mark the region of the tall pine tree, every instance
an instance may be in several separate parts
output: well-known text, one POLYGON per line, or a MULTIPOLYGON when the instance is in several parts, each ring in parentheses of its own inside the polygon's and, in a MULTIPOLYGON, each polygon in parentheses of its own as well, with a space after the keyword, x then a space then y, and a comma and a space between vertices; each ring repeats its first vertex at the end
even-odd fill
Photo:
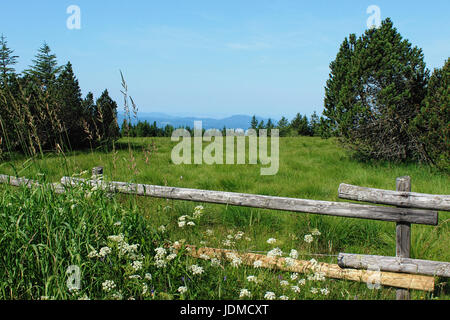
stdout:
POLYGON ((110 97, 108 92, 106 89, 96 101, 96 124, 100 133, 101 141, 104 143, 109 143, 115 140, 120 136, 120 132, 119 127, 117 121, 117 105, 115 101, 110 97))
POLYGON ((85 120, 86 115, 83 109, 81 90, 77 79, 74 74, 72 66, 70 62, 68 62, 57 78, 56 84, 58 100, 57 98, 60 109, 60 120, 62 121, 66 134, 66 138, 70 148, 73 149, 85 146, 87 143, 86 139, 87 135, 84 129, 83 120, 85 120))
POLYGON ((0 84, 6 84, 8 80, 8 76, 15 73, 15 70, 13 66, 17 63, 18 56, 13 55, 14 51, 7 46, 7 42, 6 37, 2 34, 0 38, 0 84))
POLYGON ((33 63, 28 70, 25 71, 26 73, 35 77, 39 81, 41 86, 45 89, 49 88, 55 82, 58 75, 62 68, 58 66, 56 55, 52 54, 50 48, 46 42, 42 46, 38 51, 38 53, 32 61, 33 63))

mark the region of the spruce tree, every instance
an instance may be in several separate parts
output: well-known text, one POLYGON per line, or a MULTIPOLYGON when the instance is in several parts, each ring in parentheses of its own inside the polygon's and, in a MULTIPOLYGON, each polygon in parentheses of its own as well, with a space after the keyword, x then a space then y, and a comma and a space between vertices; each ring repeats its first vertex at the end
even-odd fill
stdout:
POLYGON ((251 129, 252 129, 256 130, 258 126, 258 120, 257 120, 255 115, 254 114, 251 120, 251 129))
POLYGON ((101 140, 105 143, 109 143, 116 140, 120 135, 119 127, 117 121, 117 105, 115 101, 110 97, 108 92, 106 89, 96 101, 96 122, 99 129, 101 140))
POLYGON ((15 73, 15 69, 13 67, 17 62, 17 60, 18 56, 13 55, 14 51, 12 49, 8 48, 7 43, 6 37, 2 34, 0 38, 0 84, 5 84, 9 81, 7 81, 9 75, 15 73))
POLYGON ((84 126, 85 116, 86 116, 83 111, 83 104, 81 90, 77 79, 74 74, 71 63, 68 62, 58 77, 56 83, 58 102, 60 110, 60 119, 66 132, 66 138, 70 148, 78 148, 87 145, 87 140, 86 142, 87 134, 84 126))
POLYGON ((39 81, 41 85, 44 89, 48 88, 55 82, 58 75, 62 68, 58 66, 56 55, 52 54, 50 48, 47 43, 44 42, 43 46, 38 50, 38 54, 36 55, 34 60, 32 60, 33 64, 29 69, 24 72, 35 77, 39 81))
POLYGON ((284 137, 288 136, 289 132, 289 123, 288 119, 283 116, 277 124, 277 128, 279 131, 279 135, 280 137, 284 137))

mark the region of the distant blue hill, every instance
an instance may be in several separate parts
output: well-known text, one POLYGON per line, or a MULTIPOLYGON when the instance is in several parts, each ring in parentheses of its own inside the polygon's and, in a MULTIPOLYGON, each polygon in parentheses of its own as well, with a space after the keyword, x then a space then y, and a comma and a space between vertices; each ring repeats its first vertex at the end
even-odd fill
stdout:
MULTIPOLYGON (((137 120, 132 118, 132 123, 135 124, 139 121, 143 122, 146 121, 151 124, 156 121, 158 127, 162 128, 169 124, 176 128, 181 127, 194 127, 194 121, 202 121, 202 127, 205 129, 221 129, 224 127, 231 129, 250 129, 252 116, 244 115, 235 115, 221 119, 217 119, 204 117, 185 117, 173 116, 162 113, 138 113, 137 120)), ((125 116, 119 112, 118 117, 119 126, 121 125, 125 116)), ((262 119, 267 124, 268 118, 256 117, 259 123, 262 119)), ((275 125, 277 121, 275 118, 271 120, 275 125)))

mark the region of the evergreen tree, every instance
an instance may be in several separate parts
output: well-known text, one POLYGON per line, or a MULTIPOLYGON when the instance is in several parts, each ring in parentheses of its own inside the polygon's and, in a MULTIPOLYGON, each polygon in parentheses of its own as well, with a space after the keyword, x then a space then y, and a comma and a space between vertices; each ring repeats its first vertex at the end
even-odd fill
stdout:
POLYGON ((272 130, 275 126, 271 119, 269 118, 267 123, 266 128, 268 131, 269 133, 271 129, 272 130))
POLYGON ((385 19, 380 28, 367 30, 358 40, 354 34, 345 39, 335 60, 330 65, 331 70, 330 78, 327 82, 325 94, 325 108, 324 112, 331 132, 340 136, 344 145, 353 150, 362 158, 397 160, 417 158, 419 151, 417 142, 410 130, 410 120, 414 119, 425 95, 428 72, 425 68, 422 51, 416 47, 412 48, 411 44, 398 33, 390 19, 385 19))
POLYGON ((412 128, 422 144, 423 148, 423 152, 428 161, 445 170, 450 171, 450 94, 449 90, 450 80, 450 59, 447 60, 442 68, 435 69, 428 83, 427 94, 422 104, 422 106, 417 116, 412 123, 412 128))
POLYGON ((52 54, 50 48, 47 43, 44 42, 43 46, 38 50, 38 54, 36 55, 34 60, 32 60, 33 64, 29 69, 25 71, 26 73, 36 77, 44 89, 49 88, 55 81, 58 75, 62 68, 58 66, 56 55, 52 54))
POLYGON ((320 120, 316 112, 317 111, 314 111, 310 119, 310 132, 312 136, 320 136, 320 120))
POLYGON ((254 115, 251 120, 251 129, 252 129, 256 130, 258 127, 258 120, 257 120, 255 115, 254 115))
POLYGON ((105 90, 100 97, 96 102, 96 122, 99 129, 100 135, 102 142, 109 143, 117 139, 120 135, 119 128, 117 122, 117 105, 115 101, 111 99, 107 90, 105 90))
POLYGON ((0 38, 0 84, 6 84, 7 82, 8 76, 15 73, 15 69, 13 67, 17 62, 17 60, 18 56, 13 55, 14 51, 12 49, 8 48, 7 43, 6 37, 2 34, 0 38))
POLYGON ((66 133, 66 139, 68 140, 70 148, 78 148, 87 145, 87 132, 84 124, 88 115, 84 112, 85 104, 90 102, 93 97, 89 96, 87 101, 83 101, 80 87, 78 81, 75 76, 70 62, 68 62, 58 77, 56 83, 58 102, 60 109, 60 120, 61 120, 66 133))
POLYGON ((283 116, 280 120, 277 125, 277 129, 279 130, 279 136, 281 137, 285 137, 289 135, 289 123, 288 119, 283 116))

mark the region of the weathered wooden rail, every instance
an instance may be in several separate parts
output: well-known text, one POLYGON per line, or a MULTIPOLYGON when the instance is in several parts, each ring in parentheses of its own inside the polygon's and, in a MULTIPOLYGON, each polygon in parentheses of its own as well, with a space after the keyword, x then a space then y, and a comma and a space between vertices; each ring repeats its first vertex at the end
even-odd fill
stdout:
MULTIPOLYGON (((375 256, 339 253, 337 265, 320 264, 322 270, 330 277, 360 281, 370 281, 375 275, 379 276, 380 284, 397 287, 397 299, 409 299, 409 289, 432 291, 434 287, 434 276, 450 277, 450 263, 415 259, 410 259, 411 224, 438 225, 438 210, 450 211, 450 195, 433 195, 411 192, 411 182, 409 177, 401 177, 396 180, 396 191, 367 188, 345 184, 339 186, 338 194, 340 198, 379 204, 396 206, 391 207, 343 202, 338 202, 291 198, 218 191, 192 189, 120 182, 107 182, 97 178, 103 174, 103 167, 97 167, 92 170, 94 179, 90 180, 68 177, 63 177, 60 184, 56 183, 50 185, 55 192, 62 193, 68 188, 81 185, 95 186, 106 191, 160 198, 191 201, 249 207, 341 217, 377 220, 397 223, 396 257, 375 256)), ((30 188, 40 186, 38 182, 27 179, 0 175, 0 183, 6 183, 15 186, 25 186, 30 188)), ((223 253, 227 250, 210 248, 191 248, 191 252, 223 253)), ((268 267, 286 268, 282 262, 284 257, 273 260, 265 260, 268 267)), ((294 269, 299 272, 311 269, 306 261, 296 260, 294 269)), ((264 258, 253 254, 245 254, 246 260, 262 259, 264 258)))
POLYGON ((280 197, 249 194, 229 192, 192 189, 120 182, 107 182, 99 180, 89 180, 67 177, 63 177, 60 183, 64 186, 69 186, 84 185, 94 186, 107 191, 161 198, 212 203, 259 208, 294 212, 298 212, 354 218, 378 220, 396 222, 402 222, 431 225, 437 225, 438 219, 438 215, 436 211, 364 205, 350 203, 325 201, 280 197))
POLYGON ((346 184, 340 184, 338 191, 339 198, 381 204, 392 205, 405 207, 426 209, 437 210, 450 211, 450 195, 435 195, 411 192, 395 191, 371 188, 357 186, 346 184))

